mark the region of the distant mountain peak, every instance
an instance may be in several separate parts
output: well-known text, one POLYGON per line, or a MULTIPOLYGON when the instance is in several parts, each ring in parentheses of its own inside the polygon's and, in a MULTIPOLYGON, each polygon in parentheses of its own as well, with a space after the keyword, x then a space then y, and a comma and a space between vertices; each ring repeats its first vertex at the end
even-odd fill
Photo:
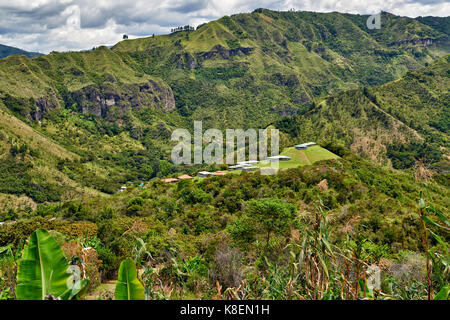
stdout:
POLYGON ((42 56, 43 54, 35 52, 30 52, 17 48, 0 44, 0 59, 3 58, 7 57, 11 55, 17 55, 21 54, 26 56, 30 58, 39 57, 37 56, 42 56))

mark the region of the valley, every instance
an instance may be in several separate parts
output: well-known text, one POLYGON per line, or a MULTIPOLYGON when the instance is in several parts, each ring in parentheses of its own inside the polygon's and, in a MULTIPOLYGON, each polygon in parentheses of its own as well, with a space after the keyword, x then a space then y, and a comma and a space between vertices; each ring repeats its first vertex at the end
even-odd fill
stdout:
POLYGON ((450 205, 450 52, 449 17, 404 17, 382 12, 383 28, 374 31, 366 28, 367 15, 259 9, 252 12, 226 16, 184 31, 121 41, 110 48, 101 46, 88 51, 53 52, 30 57, 13 54, 0 59, 0 299, 14 299, 27 296, 16 290, 19 257, 26 243, 45 241, 61 260, 84 269, 85 288, 70 298, 109 299, 116 298, 125 273, 135 274, 137 297, 149 299, 303 299, 425 299, 449 292, 448 209, 450 205), (203 129, 279 129, 281 155, 291 159, 279 162, 281 170, 275 175, 262 175, 263 163, 258 163, 256 172, 228 171, 229 164, 175 164, 171 162, 172 132, 179 127, 193 133, 195 121, 203 120, 203 129), (378 287, 367 287, 365 272, 369 266, 377 266, 383 274, 378 287), (194 177, 201 171, 222 171, 229 174, 203 178, 194 177), (196 178, 169 183, 164 181, 184 174, 196 178), (310 141, 318 144, 299 151, 293 146, 310 141))

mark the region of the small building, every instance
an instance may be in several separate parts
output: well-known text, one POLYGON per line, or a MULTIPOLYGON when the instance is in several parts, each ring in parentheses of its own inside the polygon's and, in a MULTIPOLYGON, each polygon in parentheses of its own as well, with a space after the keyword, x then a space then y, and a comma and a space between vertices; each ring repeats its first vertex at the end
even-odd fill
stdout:
POLYGON ((240 170, 246 166, 242 165, 235 165, 233 166, 229 166, 228 169, 230 171, 240 170))
POLYGON ((295 149, 300 150, 306 150, 308 147, 304 144, 298 144, 300 145, 295 145, 295 149))
POLYGON ((200 171, 202 172, 198 172, 197 176, 199 177, 203 177, 204 178, 212 175, 212 173, 208 171, 200 171))
POLYGON ((250 160, 248 161, 238 162, 237 165, 246 166, 250 166, 255 165, 259 162, 255 160, 250 160))
POLYGON ((193 178, 189 175, 185 174, 182 175, 177 178, 181 180, 184 179, 191 179, 193 178))
POLYGON ((306 150, 308 147, 315 146, 318 144, 314 142, 309 142, 307 143, 299 144, 294 147, 298 150, 306 150))
POLYGON ((255 171, 259 170, 259 167, 253 166, 246 166, 242 168, 243 173, 244 172, 248 172, 255 171))
POLYGON ((291 157, 287 156, 279 155, 278 156, 274 156, 266 158, 268 159, 268 160, 273 162, 278 161, 287 161, 291 160, 291 157))
POLYGON ((225 176, 227 173, 223 171, 215 171, 217 172, 213 172, 212 175, 215 176, 225 176))
POLYGON ((177 178, 165 178, 167 179, 163 179, 162 182, 167 183, 175 183, 179 181, 177 178))

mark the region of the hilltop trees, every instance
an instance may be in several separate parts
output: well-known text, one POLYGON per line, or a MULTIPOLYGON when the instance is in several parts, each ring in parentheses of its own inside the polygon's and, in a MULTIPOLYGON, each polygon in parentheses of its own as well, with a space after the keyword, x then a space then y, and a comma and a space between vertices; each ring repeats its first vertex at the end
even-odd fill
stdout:
POLYGON ((194 31, 195 29, 194 27, 187 25, 185 26, 181 26, 171 29, 171 33, 174 33, 182 31, 194 31))

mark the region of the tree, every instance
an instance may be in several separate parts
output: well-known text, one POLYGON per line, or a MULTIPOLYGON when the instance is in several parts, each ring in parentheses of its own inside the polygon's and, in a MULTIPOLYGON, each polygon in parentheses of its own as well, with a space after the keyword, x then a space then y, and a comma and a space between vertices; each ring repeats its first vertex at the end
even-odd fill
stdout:
POLYGON ((288 232, 296 217, 296 206, 285 202, 281 199, 271 198, 263 198, 265 199, 252 200, 247 203, 247 208, 246 213, 235 225, 231 230, 231 233, 234 238, 239 238, 243 236, 248 240, 253 238, 249 233, 259 232, 265 234, 266 251, 272 234, 283 235, 288 232), (234 228, 240 230, 242 232, 233 232, 234 228), (247 231, 242 234, 243 229, 247 231))
POLYGON ((124 34, 123 36, 123 40, 127 40, 128 39, 128 35, 124 34))
POLYGON ((162 176, 166 176, 170 174, 173 170, 173 164, 170 162, 164 160, 160 160, 159 163, 160 173, 161 171, 162 176))

